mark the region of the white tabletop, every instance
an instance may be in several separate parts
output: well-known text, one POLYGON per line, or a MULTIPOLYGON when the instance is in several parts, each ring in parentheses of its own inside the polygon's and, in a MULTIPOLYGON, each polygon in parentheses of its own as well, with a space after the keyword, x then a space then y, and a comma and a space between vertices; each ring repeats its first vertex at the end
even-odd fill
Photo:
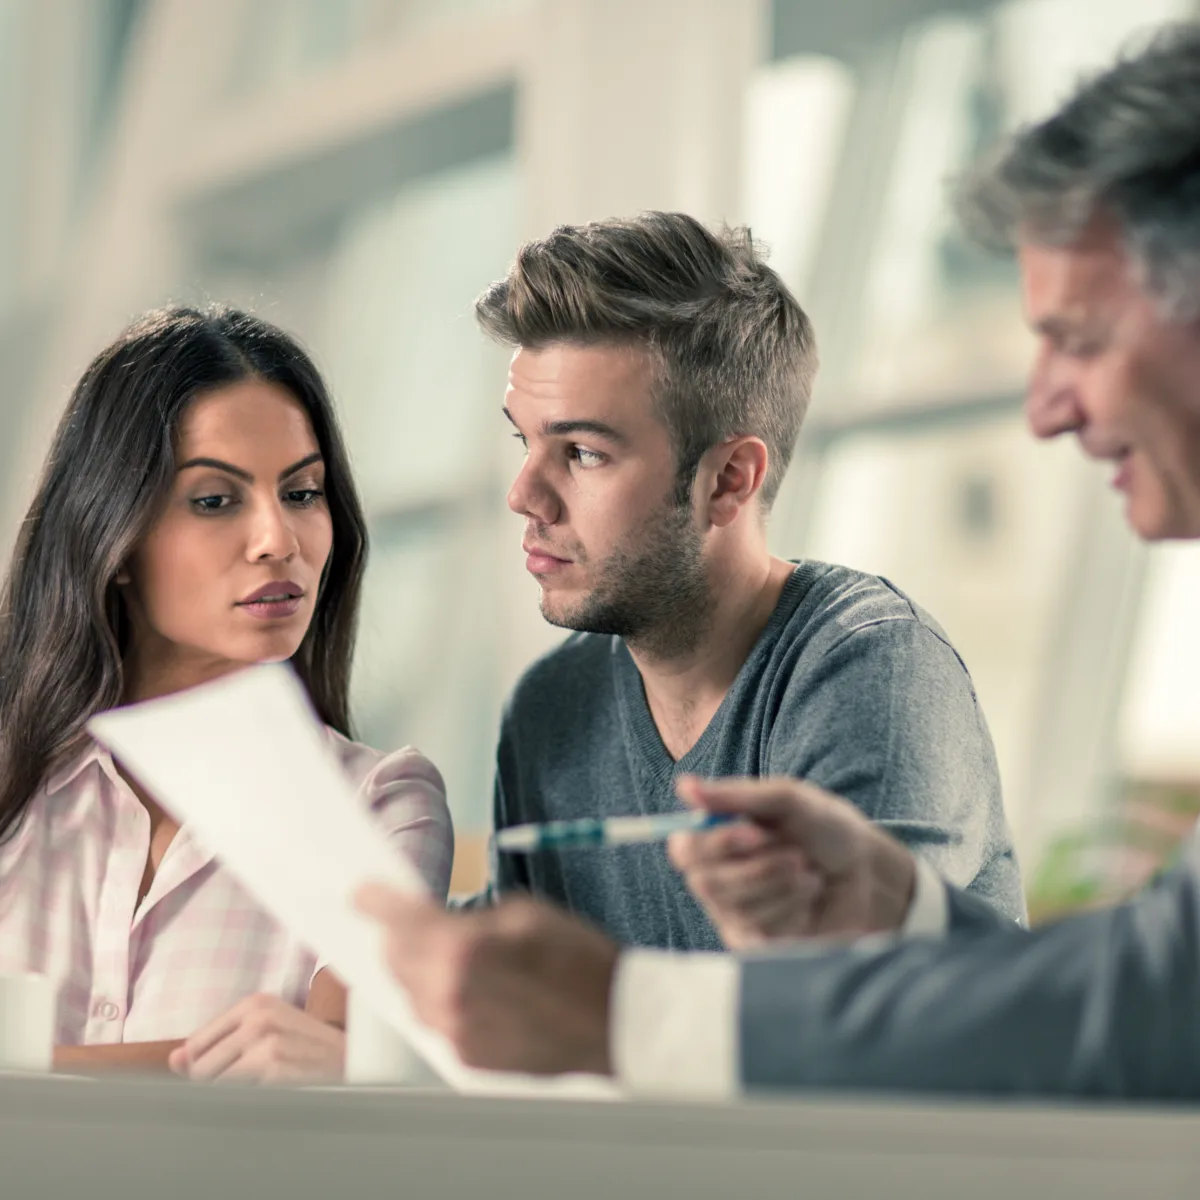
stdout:
POLYGON ((500 1197, 518 1200, 606 1200, 804 1196, 903 1199, 1083 1197, 1087 1200, 1175 1198, 1200 1192, 1200 1113, 1183 1110, 915 1104, 825 1097, 719 1106, 470 1099, 442 1093, 285 1090, 198 1086, 181 1082, 99 1081, 0 1077, 0 1195, 7 1199, 74 1197, 170 1200, 226 1200, 245 1195, 263 1200, 500 1197))

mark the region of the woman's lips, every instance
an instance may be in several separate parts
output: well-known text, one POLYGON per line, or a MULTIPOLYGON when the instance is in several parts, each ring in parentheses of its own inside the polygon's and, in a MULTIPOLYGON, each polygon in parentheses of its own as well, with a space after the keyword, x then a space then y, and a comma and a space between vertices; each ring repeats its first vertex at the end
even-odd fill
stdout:
POLYGON ((237 607, 251 615, 257 618, 266 620, 277 619, 285 619, 295 615, 300 609, 303 596, 290 596, 284 599, 266 599, 240 603, 237 607))
POLYGON ((304 589, 292 580, 270 581, 252 592, 236 606, 257 618, 267 620, 285 619, 296 614, 300 609, 304 594, 304 589))

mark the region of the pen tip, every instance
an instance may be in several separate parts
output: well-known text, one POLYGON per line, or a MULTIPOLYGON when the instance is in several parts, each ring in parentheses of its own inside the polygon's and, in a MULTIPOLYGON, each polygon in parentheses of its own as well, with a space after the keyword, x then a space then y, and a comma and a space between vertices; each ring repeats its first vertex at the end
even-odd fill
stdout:
POLYGON ((508 851, 522 851, 535 849, 539 842, 539 836, 537 828, 525 827, 514 827, 498 831, 495 835, 494 840, 497 849, 508 851))

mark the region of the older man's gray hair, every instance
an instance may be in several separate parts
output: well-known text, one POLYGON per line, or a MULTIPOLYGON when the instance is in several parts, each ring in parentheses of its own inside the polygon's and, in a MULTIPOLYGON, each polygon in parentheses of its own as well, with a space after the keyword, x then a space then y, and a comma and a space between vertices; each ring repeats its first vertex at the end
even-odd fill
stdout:
POLYGON ((1068 102, 1048 120, 1021 128, 985 166, 968 176, 959 190, 958 207, 966 228, 980 241, 995 248, 1011 248, 1018 239, 1060 245, 1075 241, 1095 216, 1109 215, 1117 222, 1147 290, 1160 299, 1165 314, 1180 320, 1200 317, 1200 22, 1166 25, 1122 56, 1114 66, 1084 81, 1068 102))

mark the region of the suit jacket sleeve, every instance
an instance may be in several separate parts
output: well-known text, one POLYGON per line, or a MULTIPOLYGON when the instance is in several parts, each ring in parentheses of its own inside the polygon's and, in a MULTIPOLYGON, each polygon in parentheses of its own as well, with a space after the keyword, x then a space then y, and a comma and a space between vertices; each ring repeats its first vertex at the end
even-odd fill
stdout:
POLYGON ((1127 904, 1026 932, 1014 926, 987 931, 959 894, 951 893, 951 936, 889 943, 885 948, 851 947, 819 955, 777 954, 745 961, 740 988, 740 1073, 746 1089, 813 1087, 1171 1099, 1200 1097, 1200 872, 1194 847, 1182 866, 1127 904))
POLYGON ((1014 924, 1023 929, 1024 925, 1007 916, 974 894, 945 884, 947 896, 947 932, 951 935, 978 934, 1011 929, 1014 924))

